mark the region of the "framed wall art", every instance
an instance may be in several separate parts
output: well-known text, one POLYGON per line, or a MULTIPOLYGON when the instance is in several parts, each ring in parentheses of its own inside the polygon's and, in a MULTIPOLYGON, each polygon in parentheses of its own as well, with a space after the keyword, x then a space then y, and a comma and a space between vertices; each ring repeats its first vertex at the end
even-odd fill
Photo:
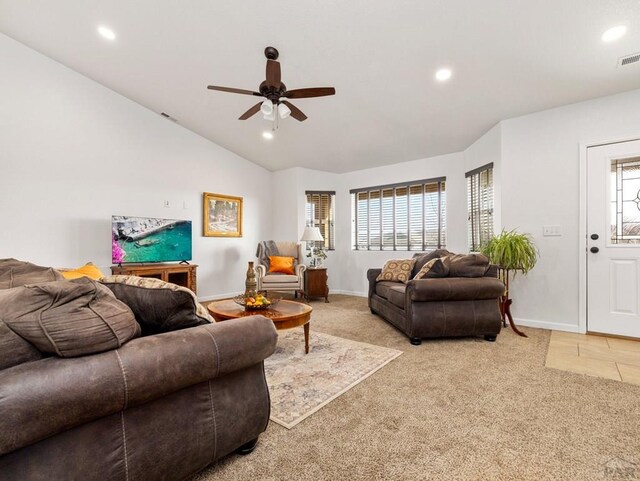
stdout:
POLYGON ((231 196, 205 192, 203 195, 203 236, 210 237, 242 237, 243 201, 242 197, 231 196))

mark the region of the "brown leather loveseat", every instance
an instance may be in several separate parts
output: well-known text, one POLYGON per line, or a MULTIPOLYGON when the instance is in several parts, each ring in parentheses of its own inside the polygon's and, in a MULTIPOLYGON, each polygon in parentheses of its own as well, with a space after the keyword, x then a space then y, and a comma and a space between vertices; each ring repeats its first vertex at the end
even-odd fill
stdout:
POLYGON ((255 316, 232 322, 212 323, 140 337, 140 327, 131 313, 104 285, 87 279, 64 281, 54 275, 50 282, 0 290, 0 478, 4 481, 60 480, 105 481, 146 480, 181 480, 233 451, 249 452, 268 423, 270 406, 262 361, 275 350, 277 336, 273 323, 265 317, 255 316), (40 299, 50 299, 38 313, 40 299), (66 307, 67 317, 58 316, 66 307), (101 352, 82 354, 88 349, 101 352))
POLYGON ((467 256, 455 255, 445 250, 437 250, 430 253, 414 255, 416 262, 407 283, 377 280, 383 269, 369 269, 367 275, 369 283, 368 301, 371 312, 377 314, 407 335, 413 345, 420 345, 423 338, 430 338, 464 336, 484 336, 487 341, 494 341, 501 328, 501 315, 498 301, 504 290, 504 285, 497 277, 497 267, 489 264, 487 257, 475 254, 467 256), (423 266, 434 259, 441 259, 427 278, 413 279, 423 266))

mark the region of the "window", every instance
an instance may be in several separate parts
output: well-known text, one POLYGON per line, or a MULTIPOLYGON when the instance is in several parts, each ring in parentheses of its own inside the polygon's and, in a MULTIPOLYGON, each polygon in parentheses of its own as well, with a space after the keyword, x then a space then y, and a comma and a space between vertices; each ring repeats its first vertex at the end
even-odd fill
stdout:
POLYGON ((423 251, 429 249, 444 248, 446 243, 446 205, 445 178, 440 178, 351 190, 352 204, 352 250, 410 250, 423 251))
POLYGON ((471 252, 477 252, 493 235, 493 162, 465 174, 467 181, 468 217, 468 244, 471 252))
POLYGON ((610 197, 611 205, 610 217, 611 221, 611 244, 640 244, 640 156, 626 159, 611 159, 610 197))
POLYGON ((334 220, 335 218, 335 191, 306 191, 306 225, 310 227, 318 227, 324 239, 324 247, 329 250, 335 250, 334 220))

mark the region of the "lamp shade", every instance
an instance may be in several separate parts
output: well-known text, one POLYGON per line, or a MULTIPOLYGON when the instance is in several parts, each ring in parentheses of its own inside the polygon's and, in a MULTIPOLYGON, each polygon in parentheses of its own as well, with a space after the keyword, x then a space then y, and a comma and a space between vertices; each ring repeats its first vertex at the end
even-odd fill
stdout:
POLYGON ((305 227, 304 233, 300 240, 303 241, 324 241, 319 228, 317 227, 305 227))
POLYGON ((273 113, 274 108, 273 104, 270 100, 266 99, 262 104, 260 109, 264 116, 265 115, 269 115, 273 113))
POLYGON ((287 118, 291 114, 291 110, 284 104, 279 104, 278 107, 279 118, 283 119, 287 118))

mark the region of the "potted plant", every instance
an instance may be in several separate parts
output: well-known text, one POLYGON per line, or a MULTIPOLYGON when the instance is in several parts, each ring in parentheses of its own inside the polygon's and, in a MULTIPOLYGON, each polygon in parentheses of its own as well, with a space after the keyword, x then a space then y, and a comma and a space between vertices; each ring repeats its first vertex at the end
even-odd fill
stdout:
POLYGON ((511 326, 515 332, 525 337, 527 336, 522 333, 515 327, 510 311, 510 306, 512 301, 509 297, 509 292, 510 276, 515 276, 518 271, 522 271, 523 274, 527 274, 536 264, 538 257, 538 252, 536 247, 530 234, 520 233, 515 230, 507 231, 503 229, 500 234, 491 238, 485 245, 481 246, 481 252, 489 258, 491 262, 499 267, 500 271, 500 277, 505 284, 505 292, 502 300, 501 307, 504 323, 504 316, 508 318, 511 326))

